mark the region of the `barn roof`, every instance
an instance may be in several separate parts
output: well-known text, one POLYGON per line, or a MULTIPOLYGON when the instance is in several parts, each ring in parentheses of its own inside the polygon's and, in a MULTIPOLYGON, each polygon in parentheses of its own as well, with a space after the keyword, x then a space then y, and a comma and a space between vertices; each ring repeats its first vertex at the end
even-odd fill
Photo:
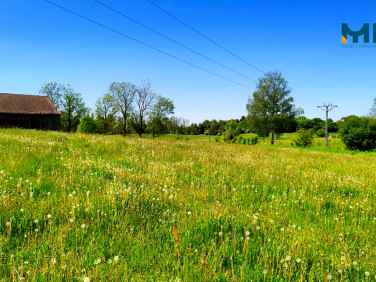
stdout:
POLYGON ((2 93, 1 93, 0 94, 0 113, 17 114, 55 114, 60 115, 61 113, 56 108, 50 98, 46 96, 28 95, 2 93))

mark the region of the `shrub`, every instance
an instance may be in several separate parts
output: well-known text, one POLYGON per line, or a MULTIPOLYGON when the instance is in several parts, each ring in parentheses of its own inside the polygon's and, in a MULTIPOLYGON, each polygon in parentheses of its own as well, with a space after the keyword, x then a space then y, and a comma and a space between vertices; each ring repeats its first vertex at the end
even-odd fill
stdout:
POLYGON ((296 136, 294 140, 295 145, 299 147, 305 147, 313 145, 314 137, 313 129, 309 129, 307 130, 303 129, 300 129, 296 132, 296 136))
POLYGON ((247 139, 241 136, 238 137, 236 142, 239 144, 246 144, 247 140, 247 139))
POLYGON ((317 137, 321 137, 319 138, 325 137, 325 130, 321 128, 317 130, 316 133, 317 137))
POLYGON ((366 117, 349 116, 349 117, 343 119, 340 126, 340 136, 342 141, 348 149, 353 150, 358 150, 363 151, 368 150, 372 150, 376 148, 376 120, 366 117))
POLYGON ((97 125, 93 117, 88 115, 86 116, 84 116, 81 120, 78 127, 78 131, 84 133, 96 133, 97 131, 97 125))
POLYGON ((260 136, 256 135, 250 138, 250 144, 252 145, 256 145, 258 143, 259 137, 260 136))
POLYGON ((222 134, 224 134, 224 141, 230 143, 234 142, 235 140, 236 135, 235 132, 231 131, 226 131, 222 134))

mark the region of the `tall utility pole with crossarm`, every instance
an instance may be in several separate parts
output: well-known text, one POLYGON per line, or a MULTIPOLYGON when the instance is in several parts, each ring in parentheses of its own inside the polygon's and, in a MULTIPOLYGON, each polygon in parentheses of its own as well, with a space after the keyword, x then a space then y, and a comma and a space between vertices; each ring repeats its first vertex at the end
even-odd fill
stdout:
POLYGON ((316 107, 321 108, 326 112, 325 129, 325 147, 328 147, 328 112, 334 108, 339 106, 335 105, 334 105, 331 103, 325 104, 325 102, 322 106, 318 106, 316 107))

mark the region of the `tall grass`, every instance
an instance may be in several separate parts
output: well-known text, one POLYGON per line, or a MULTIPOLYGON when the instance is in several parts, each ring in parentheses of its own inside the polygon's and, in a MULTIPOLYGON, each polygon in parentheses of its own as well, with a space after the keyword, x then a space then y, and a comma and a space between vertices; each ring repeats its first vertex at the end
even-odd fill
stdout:
POLYGON ((376 247, 375 157, 262 146, 246 146, 209 142, 205 140, 143 139, 129 137, 70 134, 7 129, 0 131, 0 193, 1 199, 0 222, 0 277, 4 280, 82 280, 86 278, 92 281, 105 280, 122 281, 126 279, 145 280, 267 280, 351 280, 372 280, 376 274, 376 247))

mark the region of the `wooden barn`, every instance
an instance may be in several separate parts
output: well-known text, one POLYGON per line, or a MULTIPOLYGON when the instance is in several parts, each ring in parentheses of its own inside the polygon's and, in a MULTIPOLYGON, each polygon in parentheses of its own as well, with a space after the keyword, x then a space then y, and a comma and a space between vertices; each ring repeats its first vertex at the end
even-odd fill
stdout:
POLYGON ((58 111, 51 100, 47 96, 28 95, 14 94, 0 93, 0 127, 15 127, 31 129, 46 130, 60 130, 60 118, 61 112, 58 111))

